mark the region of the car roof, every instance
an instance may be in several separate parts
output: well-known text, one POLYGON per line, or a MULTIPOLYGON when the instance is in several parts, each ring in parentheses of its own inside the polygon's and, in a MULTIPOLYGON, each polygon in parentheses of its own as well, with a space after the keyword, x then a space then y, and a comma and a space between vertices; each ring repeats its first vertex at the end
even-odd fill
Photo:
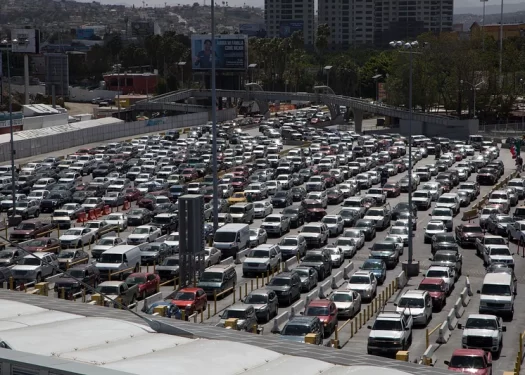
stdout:
POLYGON ((333 303, 331 300, 323 299, 315 299, 317 300, 313 300, 307 305, 310 306, 323 307, 327 307, 331 305, 333 303))
POLYGON ((426 285, 435 285, 444 284, 445 282, 442 278, 432 277, 426 277, 420 282, 420 286, 421 284, 426 285))
POLYGON ((403 295, 403 297, 419 298, 423 298, 426 293, 427 293, 426 291, 418 290, 407 290, 403 295))
POLYGON ((457 349, 453 352, 452 356, 483 356, 485 355, 485 351, 481 349, 457 349))

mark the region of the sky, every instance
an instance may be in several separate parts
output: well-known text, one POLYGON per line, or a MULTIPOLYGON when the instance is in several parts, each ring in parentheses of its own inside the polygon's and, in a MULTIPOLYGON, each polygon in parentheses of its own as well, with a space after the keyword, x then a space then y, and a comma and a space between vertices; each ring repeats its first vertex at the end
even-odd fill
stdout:
MULTIPOLYGON (((454 3, 455 13, 477 12, 481 13, 482 8, 480 0, 455 0, 454 3)), ((145 3, 151 6, 163 6, 165 2, 173 4, 188 4, 190 5, 197 1, 202 5, 205 1, 208 6, 212 0, 175 0, 171 2, 163 0, 145 0, 145 3)), ((231 6, 242 6, 245 4, 252 6, 257 6, 262 8, 264 5, 264 0, 227 0, 228 4, 231 6)), ((513 12, 519 10, 525 10, 525 2, 517 0, 504 0, 504 10, 506 5, 509 5, 508 10, 513 12), (520 4, 520 9, 517 9, 516 4, 520 4)), ((142 6, 142 0, 98 0, 102 3, 107 4, 120 4, 142 6)), ((489 0, 486 4, 488 14, 499 12, 501 2, 498 0, 489 0)), ((79 0, 83 2, 91 2, 91 0, 79 0)), ((222 3, 222 0, 215 0, 218 4, 222 3)))

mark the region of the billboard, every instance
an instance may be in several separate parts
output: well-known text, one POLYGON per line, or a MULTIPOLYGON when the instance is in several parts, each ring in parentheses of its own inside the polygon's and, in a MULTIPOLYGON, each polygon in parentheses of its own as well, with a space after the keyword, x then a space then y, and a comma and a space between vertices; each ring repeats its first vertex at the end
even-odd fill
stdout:
POLYGON ((387 98, 385 83, 381 82, 380 82, 376 85, 378 85, 377 89, 378 93, 377 96, 378 96, 377 100, 380 102, 384 102, 387 98))
POLYGON ((291 36, 294 32, 299 31, 303 32, 304 22, 303 20, 286 20, 280 22, 279 31, 279 36, 282 38, 286 38, 291 36))
POLYGON ((149 36, 154 35, 155 31, 155 26, 153 21, 135 21, 131 22, 131 33, 132 37, 145 37, 149 36))
POLYGON ((263 38, 267 36, 266 26, 263 24, 240 24, 239 27, 239 33, 245 35, 249 37, 259 37, 263 38))
POLYGON ((59 53, 49 53, 44 55, 46 68, 45 81, 45 89, 46 95, 52 95, 53 85, 55 88, 55 96, 69 97, 69 68, 68 55, 59 53))
POLYGON ((40 51, 40 34, 39 30, 33 29, 12 29, 11 32, 11 40, 17 39, 20 42, 12 45, 12 51, 16 53, 38 54, 40 51))
MULTIPOLYGON (((236 34, 224 35, 216 35, 215 42, 215 58, 217 70, 247 70, 247 60, 248 39, 247 35, 236 34)), ((192 35, 191 41, 192 51, 192 66, 194 70, 207 70, 211 69, 212 61, 212 54, 211 50, 212 46, 210 35, 192 35)))
POLYGON ((87 40, 91 39, 95 34, 95 30, 91 28, 78 28, 80 29, 76 29, 76 39, 87 40))

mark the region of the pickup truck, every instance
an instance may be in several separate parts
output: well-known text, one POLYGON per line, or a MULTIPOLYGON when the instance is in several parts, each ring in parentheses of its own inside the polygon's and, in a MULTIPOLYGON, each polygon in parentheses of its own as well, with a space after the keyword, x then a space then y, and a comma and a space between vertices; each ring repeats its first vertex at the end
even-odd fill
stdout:
MULTIPOLYGON (((139 289, 138 285, 129 286, 125 281, 105 281, 100 284, 96 289, 97 293, 101 294, 101 299, 104 298, 104 305, 108 306, 111 301, 105 297, 108 297, 114 300, 118 298, 122 300, 123 305, 127 306, 133 303, 138 299, 139 289)), ((118 304, 114 306, 118 309, 118 304)))
POLYGON ((55 228, 55 225, 51 223, 47 223, 37 219, 23 221, 11 232, 9 237, 10 241, 21 241, 25 240, 34 239, 46 232, 47 232, 55 228))
POLYGON ((367 327, 371 330, 369 335, 367 347, 367 353, 373 355, 377 353, 380 354, 395 355, 397 351, 406 350, 410 347, 412 340, 413 317, 409 314, 405 314, 404 312, 383 312, 378 315, 373 325, 367 327))
POLYGON ((465 349, 481 349, 495 353, 500 353, 503 342, 503 332, 506 332, 506 327, 502 325, 502 318, 494 315, 482 314, 472 314, 469 315, 465 324, 458 324, 458 328, 463 329, 462 342, 462 347, 465 349))
POLYGON ((461 373, 465 373, 477 375, 492 375, 492 354, 479 349, 456 349, 453 353, 450 361, 444 361, 445 365, 447 365, 449 371, 461 373))
POLYGON ((511 240, 515 240, 519 243, 521 244, 525 244, 525 221, 516 221, 516 222, 508 224, 506 229, 507 229, 508 238, 511 240))
POLYGON ((482 238, 477 238, 475 243, 476 251, 477 256, 481 256, 487 252, 488 248, 492 245, 507 245, 507 243, 506 239, 500 236, 492 235, 486 235, 482 238))

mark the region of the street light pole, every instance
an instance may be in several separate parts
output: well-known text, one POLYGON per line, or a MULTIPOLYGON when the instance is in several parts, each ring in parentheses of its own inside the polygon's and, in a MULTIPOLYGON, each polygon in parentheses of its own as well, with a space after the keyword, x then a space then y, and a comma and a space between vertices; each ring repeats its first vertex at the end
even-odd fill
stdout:
POLYGON ((485 8, 486 2, 489 0, 480 0, 483 4, 483 10, 482 27, 482 48, 484 52, 485 50, 485 29, 484 31, 485 23, 485 8))
POLYGON ((476 116, 476 91, 478 87, 484 83, 484 80, 476 84, 471 83, 463 80, 460 80, 460 84, 466 83, 467 84, 472 87, 473 93, 473 117, 475 120, 476 116))
POLYGON ((503 44, 503 7, 504 5, 503 0, 501 0, 501 7, 500 22, 499 45, 500 49, 499 54, 499 67, 500 83, 501 87, 503 85, 502 66, 503 44))
POLYGON ((211 103, 212 107, 211 111, 212 117, 212 162, 213 184, 213 207, 212 212, 214 233, 218 228, 218 207, 219 203, 218 188, 217 142, 217 132, 216 109, 216 80, 215 76, 216 70, 215 48, 216 44, 215 37, 215 11, 214 0, 211 0, 211 33, 212 51, 211 82, 211 103))

